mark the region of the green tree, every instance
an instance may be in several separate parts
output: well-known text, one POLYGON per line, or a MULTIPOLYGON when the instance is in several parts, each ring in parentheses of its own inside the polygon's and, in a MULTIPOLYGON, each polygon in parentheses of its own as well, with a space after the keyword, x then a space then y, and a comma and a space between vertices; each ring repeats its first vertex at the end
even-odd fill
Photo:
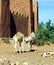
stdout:
POLYGON ((50 19, 47 23, 46 21, 46 28, 49 30, 51 30, 51 21, 50 19))
POLYGON ((51 21, 50 19, 47 23, 46 21, 46 25, 42 22, 43 23, 39 23, 37 31, 36 30, 35 34, 36 40, 35 38, 37 45, 43 45, 44 45, 44 44, 49 42, 54 43, 54 25, 50 23, 52 22, 51 21))

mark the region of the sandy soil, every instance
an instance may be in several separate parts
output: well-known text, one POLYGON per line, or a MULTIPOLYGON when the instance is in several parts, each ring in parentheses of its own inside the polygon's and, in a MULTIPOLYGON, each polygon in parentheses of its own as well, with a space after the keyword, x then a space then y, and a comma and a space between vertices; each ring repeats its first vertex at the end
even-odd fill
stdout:
MULTIPOLYGON (((42 57, 41 54, 47 51, 54 51, 54 45, 53 44, 49 45, 39 46, 38 47, 33 45, 32 49, 33 48, 35 51, 37 48, 37 52, 27 52, 24 54, 19 54, 21 53, 15 54, 14 52, 13 45, 13 41, 11 39, 10 44, 8 44, 4 43, 1 39, 0 41, 0 57, 1 55, 5 57, 6 57, 6 58, 11 60, 11 62, 15 62, 16 61, 20 63, 19 65, 21 65, 25 62, 26 63, 28 63, 28 65, 54 65, 54 55, 50 57, 42 57)), ((25 49, 27 49, 27 45, 25 43, 25 49)), ((24 65, 25 65, 25 64, 24 63, 24 65)))

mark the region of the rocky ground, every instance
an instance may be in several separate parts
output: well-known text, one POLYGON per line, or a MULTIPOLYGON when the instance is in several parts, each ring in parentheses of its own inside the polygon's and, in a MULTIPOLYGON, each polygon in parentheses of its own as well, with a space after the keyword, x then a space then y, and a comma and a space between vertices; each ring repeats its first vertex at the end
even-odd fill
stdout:
MULTIPOLYGON (((49 57, 42 57, 41 55, 45 52, 49 51, 50 53, 50 51, 53 52, 54 52, 54 45, 53 44, 49 45, 39 46, 35 46, 33 45, 32 49, 35 50, 37 50, 37 52, 34 51, 30 52, 25 52, 25 54, 21 53, 22 54, 19 53, 15 54, 14 51, 13 46, 13 42, 14 41, 10 40, 10 44, 5 43, 4 41, 0 39, 0 65, 54 65, 54 55, 53 55, 49 57)), ((25 45, 25 50, 28 48, 26 44, 25 45)), ((18 46, 18 48, 19 48, 19 47, 18 46)))

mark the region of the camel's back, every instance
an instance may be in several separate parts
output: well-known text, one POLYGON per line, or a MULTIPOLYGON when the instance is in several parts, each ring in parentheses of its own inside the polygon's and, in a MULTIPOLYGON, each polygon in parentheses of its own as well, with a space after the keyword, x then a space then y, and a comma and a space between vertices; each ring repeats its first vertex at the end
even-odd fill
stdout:
POLYGON ((12 37, 14 38, 18 38, 19 39, 24 38, 24 34, 20 33, 22 32, 18 32, 12 37))

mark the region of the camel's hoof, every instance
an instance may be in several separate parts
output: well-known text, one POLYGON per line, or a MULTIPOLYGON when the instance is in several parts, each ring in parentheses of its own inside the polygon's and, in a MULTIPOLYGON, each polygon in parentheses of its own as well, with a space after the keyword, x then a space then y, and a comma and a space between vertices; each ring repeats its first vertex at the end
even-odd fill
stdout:
POLYGON ((16 54, 19 52, 14 52, 16 54))
POLYGON ((20 53, 25 54, 25 51, 22 51, 18 53, 22 54, 20 53))

